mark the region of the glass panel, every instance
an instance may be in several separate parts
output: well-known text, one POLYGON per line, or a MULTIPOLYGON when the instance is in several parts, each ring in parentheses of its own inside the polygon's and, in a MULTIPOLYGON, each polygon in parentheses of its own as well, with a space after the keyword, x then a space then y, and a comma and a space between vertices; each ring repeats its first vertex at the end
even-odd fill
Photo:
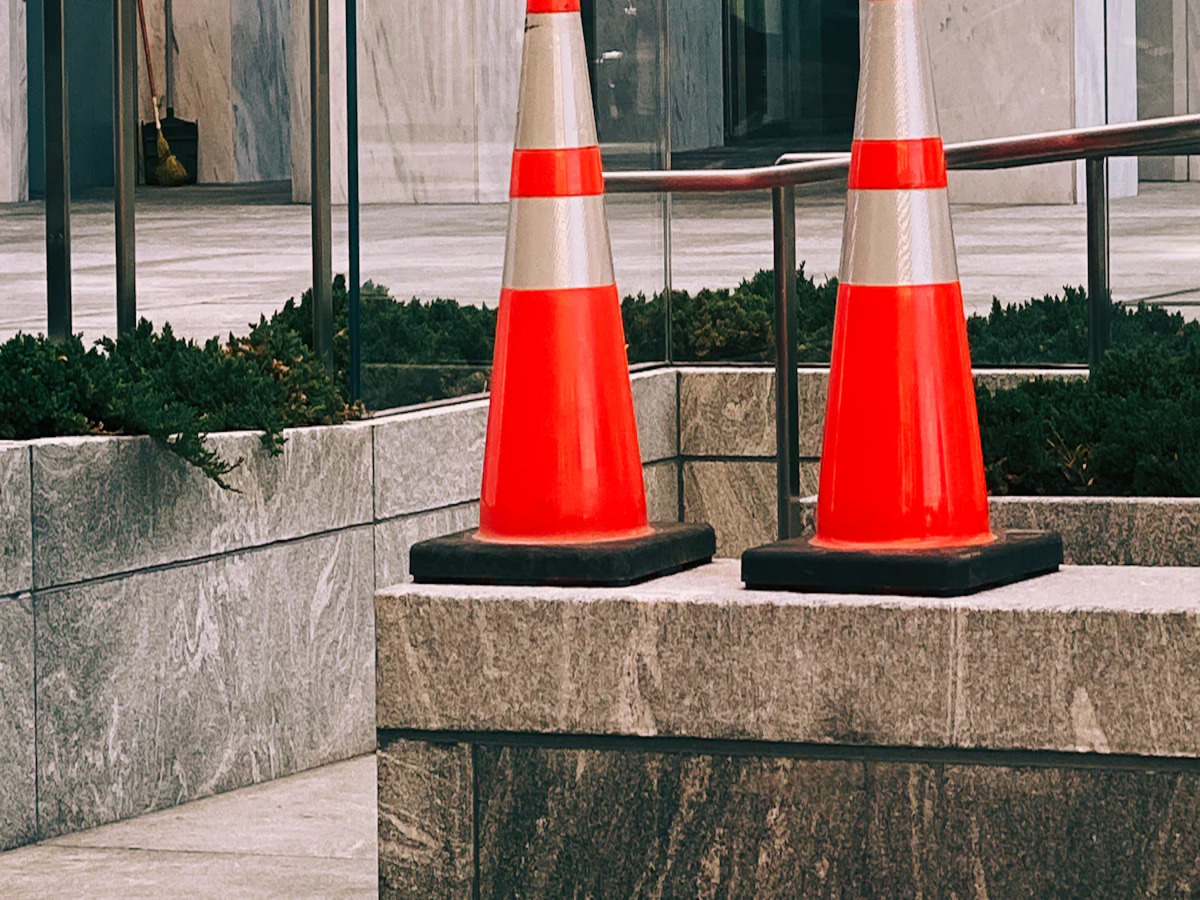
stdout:
MULTIPOLYGON (((731 0, 690 5, 689 14, 672 18, 673 136, 673 162, 676 168, 769 166, 784 152, 844 151, 850 146, 859 70, 859 10, 857 0, 731 0), (681 120, 680 109, 687 116, 721 123, 719 128, 698 128, 681 120), (720 88, 705 75, 719 60, 720 88), (705 44, 705 35, 720 34, 722 41, 705 44)), ((772 219, 768 194, 700 195, 675 198, 672 225, 672 279, 675 290, 674 356, 681 361, 762 362, 772 358, 772 219)), ((837 273, 844 211, 844 184, 799 190, 797 201, 797 255, 813 285, 805 287, 801 300, 821 305, 823 315, 832 316, 827 280, 837 273)), ((806 357, 822 357, 822 350, 808 348, 806 357)), ((829 326, 814 321, 814 326, 828 333, 829 326)))
MULTIPOLYGON (((663 0, 583 0, 582 11, 599 137, 606 171, 659 169, 666 163, 663 82, 664 7, 663 0)), ((656 195, 612 195, 607 202, 618 288, 623 299, 630 364, 662 361, 667 357, 662 295, 666 277, 664 221, 665 199, 656 195)))

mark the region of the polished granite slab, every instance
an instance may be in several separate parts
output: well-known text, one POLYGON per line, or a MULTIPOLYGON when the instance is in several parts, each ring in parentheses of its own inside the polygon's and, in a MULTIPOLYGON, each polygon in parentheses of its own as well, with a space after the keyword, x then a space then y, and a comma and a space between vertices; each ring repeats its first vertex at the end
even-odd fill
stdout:
POLYGON ((361 754, 373 745, 370 712, 373 700, 372 533, 368 526, 227 556, 39 593, 35 601, 37 620, 38 788, 41 836, 49 836, 87 828, 361 754))
POLYGON ((0 599, 0 710, 4 711, 0 724, 0 849, 19 845, 35 838, 37 825, 36 797, 34 651, 34 616, 29 597, 16 598, 4 597, 0 599))
POLYGON ((1184 896, 1195 877, 1200 838, 1192 824, 1200 807, 1200 770, 1156 768, 1153 760, 1123 767, 999 764, 967 759, 942 763, 809 758, 802 749, 749 747, 726 743, 678 749, 650 740, 614 747, 593 739, 573 747, 556 737, 479 735, 468 742, 423 742, 382 733, 379 757, 380 898, 434 896, 446 898, 600 896, 694 897, 1031 896, 1082 897, 1184 896))
POLYGON ((318 427, 289 430, 282 452, 274 457, 263 448, 259 433, 231 432, 207 436, 207 445, 228 460, 242 462, 226 479, 234 490, 225 489, 147 437, 68 437, 34 441, 23 448, 32 458, 32 512, 35 568, 33 581, 38 589, 220 554, 372 522, 372 436, 370 423, 353 423, 336 428, 318 427))

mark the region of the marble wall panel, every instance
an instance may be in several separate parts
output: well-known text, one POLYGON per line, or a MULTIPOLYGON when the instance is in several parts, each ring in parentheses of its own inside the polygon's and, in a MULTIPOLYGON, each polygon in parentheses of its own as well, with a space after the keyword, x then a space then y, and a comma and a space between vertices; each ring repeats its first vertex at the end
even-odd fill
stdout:
POLYGON ((42 833, 48 836, 86 828, 358 755, 373 748, 373 586, 371 530, 360 528, 198 563, 37 594, 39 794, 42 833))
MULTIPOLYGON (((777 504, 777 470, 775 461, 686 460, 682 463, 684 520, 690 522, 705 522, 712 525, 717 535, 717 556, 721 558, 737 558, 747 549, 776 541, 778 537, 777 504)), ((816 494, 819 477, 819 463, 804 460, 801 464, 800 496, 816 494)))
MULTIPOLYGON (((1107 98, 1105 123, 1132 122, 1138 120, 1138 101, 1136 0, 1106 0, 1107 69, 1106 74, 1107 98)), ((1136 196, 1138 192, 1138 160, 1134 158, 1114 158, 1109 161, 1109 193, 1112 198, 1136 196)))
MULTIPOLYGON (((291 2, 289 19, 290 31, 287 46, 287 72, 290 115, 292 195, 295 202, 306 203, 311 202, 311 146, 309 48, 310 44, 308 2, 291 2)), ((331 197, 334 204, 347 203, 347 113, 345 65, 336 64, 335 60, 345 60, 346 46, 345 5, 334 2, 329 6, 331 171, 331 197)), ((360 33, 360 135, 364 127, 361 93, 366 70, 362 57, 362 37, 360 33)), ((369 192, 365 172, 361 184, 364 197, 376 199, 381 202, 395 198, 389 194, 381 195, 369 192)), ((360 4, 359 23, 361 31, 366 10, 360 4)), ((365 161, 365 154, 360 154, 360 161, 365 161)))
POLYGON ((36 838, 36 784, 34 690, 34 625, 32 609, 28 597, 18 598, 0 598, 0 710, 4 710, 0 722, 0 850, 24 844, 36 838))
POLYGON ((24 201, 28 198, 28 138, 26 40, 26 0, 0 0, 0 203, 24 201))
POLYGON ((231 433, 209 436, 209 444, 227 459, 244 461, 227 479, 235 491, 227 491, 147 438, 62 438, 32 444, 35 586, 42 588, 226 552, 370 522, 372 466, 370 426, 364 424, 332 428, 314 428, 291 430, 280 457, 269 456, 256 433, 231 433))
POLYGON ((235 120, 232 64, 233 44, 232 11, 234 0, 207 0, 203 3, 173 3, 173 18, 176 49, 175 86, 175 113, 182 118, 197 121, 199 126, 199 179, 204 182, 228 183, 239 180, 234 151, 235 120))
MULTIPOLYGON (((952 142, 1074 127, 1073 14, 1071 0, 929 0, 925 6, 939 117, 944 139, 952 142)), ((1001 173, 951 173, 951 197, 958 202, 1043 202, 1066 203, 1075 202, 1075 174, 1071 163, 1050 167, 1018 169, 1001 173)))
POLYGON ((17 593, 31 590, 33 585, 31 498, 29 448, 23 444, 0 445, 0 595, 17 593))
POLYGON ((1124 498, 1075 498, 995 497, 991 499, 992 524, 995 528, 1047 530, 1060 534, 1063 538, 1066 563, 1070 565, 1105 566, 1200 566, 1200 499, 1124 498))
MULTIPOLYGON (((1187 69, 1187 108, 1189 113, 1200 113, 1200 0, 1187 0, 1185 18, 1187 69)), ((1189 178, 1194 181, 1200 181, 1200 155, 1193 155, 1189 160, 1189 178)))
POLYGON ((669 31, 671 42, 671 134, 673 150, 682 151, 722 146, 724 142, 724 87, 722 38, 723 30, 722 7, 720 0, 664 0, 669 6, 669 31))
MULTIPOLYGON (((1137 54, 1138 119, 1145 119, 1187 113, 1187 47, 1184 17, 1186 0, 1173 0, 1169 4, 1157 0, 1139 0, 1136 10, 1137 54)), ((1139 172, 1141 180, 1187 180, 1187 157, 1144 157, 1139 160, 1139 172)))
POLYGON ((508 198, 518 101, 520 67, 523 47, 525 4, 520 0, 475 0, 475 93, 477 172, 477 200, 482 203, 505 202, 508 198))
POLYGON ((474 778, 471 747, 464 745, 438 745, 391 739, 381 733, 378 760, 379 897, 383 900, 420 897, 456 898, 471 900, 475 867, 474 778))
MULTIPOLYGON (((479 521, 479 502, 469 502, 434 511, 417 513, 379 522, 375 527, 376 585, 380 588, 409 582, 409 553, 414 543, 478 527, 479 521)), ((644 470, 648 514, 651 521, 679 521, 678 466, 674 459, 645 465, 644 470)))
POLYGON ((288 3, 284 0, 255 0, 255 2, 237 2, 232 5, 231 57, 234 140, 234 159, 237 182, 248 182, 280 180, 290 177, 291 136, 289 119, 290 105, 287 75, 286 45, 291 25, 288 3))
POLYGON ((397 4, 388 0, 366 0, 359 25, 360 93, 360 151, 363 194, 370 197, 387 196, 396 201, 425 203, 476 202, 477 195, 475 66, 476 4, 473 0, 445 0, 436 4, 397 4))

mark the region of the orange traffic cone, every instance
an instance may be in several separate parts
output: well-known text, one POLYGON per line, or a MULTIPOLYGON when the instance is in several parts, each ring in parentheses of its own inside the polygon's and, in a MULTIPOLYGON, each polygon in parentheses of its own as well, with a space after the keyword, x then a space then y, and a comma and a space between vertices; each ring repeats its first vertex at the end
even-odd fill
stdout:
POLYGON ((870 0, 852 157, 822 461, 816 536, 749 552, 742 563, 746 584, 815 589, 955 595, 1055 570, 1063 558, 1058 536, 1033 533, 992 534, 972 374, 949 208, 945 155, 937 123, 920 0, 870 0))
POLYGON ((711 559, 716 539, 709 525, 649 525, 620 306, 611 253, 600 152, 592 104, 579 0, 528 0, 506 255, 500 303, 478 531, 416 545, 411 553, 411 571, 418 582, 626 584, 711 559))

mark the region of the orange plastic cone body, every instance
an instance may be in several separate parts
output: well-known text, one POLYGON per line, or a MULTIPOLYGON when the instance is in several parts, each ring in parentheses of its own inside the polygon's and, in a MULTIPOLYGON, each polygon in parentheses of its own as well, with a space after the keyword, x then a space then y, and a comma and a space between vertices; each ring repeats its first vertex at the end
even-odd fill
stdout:
POLYGON ((482 491, 479 537, 484 540, 519 543, 574 543, 623 539, 650 533, 619 299, 613 269, 598 142, 591 98, 579 0, 528 0, 506 258, 499 313, 482 491))
POLYGON ((945 157, 937 123, 920 0, 870 0, 851 168, 821 472, 816 546, 879 550, 960 547, 991 543, 985 478, 962 298, 949 211, 945 157))

